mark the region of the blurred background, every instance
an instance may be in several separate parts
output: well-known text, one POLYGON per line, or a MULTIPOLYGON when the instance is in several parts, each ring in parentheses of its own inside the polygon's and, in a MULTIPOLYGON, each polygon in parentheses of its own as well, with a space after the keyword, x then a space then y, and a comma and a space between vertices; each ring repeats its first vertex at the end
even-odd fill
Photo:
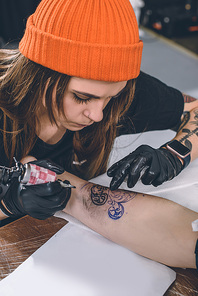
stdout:
MULTIPOLYGON (((160 79, 166 83, 198 98, 198 0, 129 0, 133 6, 139 26, 140 37, 144 43, 142 66, 142 70, 160 79)), ((29 15, 34 12, 40 0, 0 0, 0 48, 16 48, 24 32, 26 21, 29 15)))
POLYGON ((198 99, 198 0, 130 0, 135 12, 139 24, 140 36, 144 43, 142 63, 142 70, 158 78, 167 84, 174 87, 187 94, 193 96, 198 99))
POLYGON ((16 47, 23 34, 26 22, 28 16, 33 13, 37 6, 40 1, 41 0, 0 0, 0 47, 16 47))
MULTIPOLYGON (((167 84, 176 88, 188 94, 198 98, 198 0, 129 0, 133 6, 139 26, 140 38, 144 43, 142 63, 141 69, 147 73, 158 78, 167 84)), ((26 21, 29 15, 34 12, 40 0, 0 0, 0 48, 17 48, 20 40, 24 33, 26 21)))
POLYGON ((141 7, 140 23, 141 25, 169 38, 178 43, 198 54, 198 0, 144 0, 144 6, 141 7))
MULTIPOLYGON (((150 29, 150 30, 168 38, 181 45, 198 54, 198 0, 129 0, 134 8, 138 22, 140 27, 150 29)), ((1 42, 0 46, 11 46, 19 41, 23 34, 26 22, 28 16, 33 13, 40 0, 0 0, 0 34, 1 42)))

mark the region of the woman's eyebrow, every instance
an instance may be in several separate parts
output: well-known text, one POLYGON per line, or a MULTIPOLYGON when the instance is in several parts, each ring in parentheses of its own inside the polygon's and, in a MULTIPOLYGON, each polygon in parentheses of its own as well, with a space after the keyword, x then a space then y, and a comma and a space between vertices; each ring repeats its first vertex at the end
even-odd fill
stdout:
MULTIPOLYGON (((87 96, 85 97, 100 99, 101 97, 100 96, 96 96, 96 95, 84 92, 82 92, 72 89, 72 91, 80 95, 87 96)), ((117 97, 124 91, 125 87, 121 90, 121 91, 114 96, 112 97, 117 97)))
POLYGON ((89 93, 77 91, 77 90, 72 89, 72 91, 76 93, 87 97, 94 98, 100 98, 100 97, 89 93))

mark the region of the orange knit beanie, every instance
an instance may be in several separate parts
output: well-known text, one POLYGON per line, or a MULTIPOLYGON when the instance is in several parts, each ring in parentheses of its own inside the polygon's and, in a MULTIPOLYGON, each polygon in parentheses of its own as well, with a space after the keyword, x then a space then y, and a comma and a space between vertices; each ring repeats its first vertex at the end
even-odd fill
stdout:
POLYGON ((143 43, 139 39, 139 33, 136 18, 132 7, 129 0, 42 0, 33 15, 28 18, 25 33, 19 45, 19 49, 22 54, 31 60, 48 68, 68 75, 90 79, 106 81, 122 81, 135 78, 139 75, 140 71, 143 43))

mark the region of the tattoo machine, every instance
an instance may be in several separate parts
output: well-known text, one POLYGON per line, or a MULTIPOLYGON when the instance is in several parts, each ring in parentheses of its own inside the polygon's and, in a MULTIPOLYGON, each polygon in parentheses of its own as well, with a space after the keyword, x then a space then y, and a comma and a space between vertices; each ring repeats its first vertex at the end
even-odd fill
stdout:
MULTIPOLYGON (((23 164, 19 162, 14 158, 15 162, 15 166, 14 166, 10 168, 4 166, 0 166, 0 184, 1 188, 0 193, 0 197, 4 195, 8 188, 11 180, 12 179, 17 177, 20 183, 26 185, 33 185, 46 183, 51 182, 55 182, 57 177, 56 173, 50 170, 43 167, 38 166, 34 164, 29 163, 23 164)), ((61 184, 62 187, 69 188, 75 188, 75 186, 71 185, 68 180, 63 181, 58 179, 57 181, 61 184)))

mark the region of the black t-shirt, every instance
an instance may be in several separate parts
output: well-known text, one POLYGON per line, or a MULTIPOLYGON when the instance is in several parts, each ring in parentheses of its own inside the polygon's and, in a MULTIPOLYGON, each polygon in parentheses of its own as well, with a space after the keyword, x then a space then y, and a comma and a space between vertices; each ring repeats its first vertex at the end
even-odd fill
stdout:
MULTIPOLYGON (((171 129, 179 123, 184 107, 184 102, 182 94, 177 90, 164 84, 151 76, 141 72, 137 79, 135 96, 130 108, 121 124, 123 125, 117 130, 117 136, 132 133, 139 133, 144 131, 159 130, 171 129)), ((69 164, 71 162, 72 148, 72 141, 74 132, 70 131, 67 131, 61 140, 54 145, 47 144, 38 138, 32 150, 29 154, 38 159, 50 159, 63 167, 67 171, 71 172, 69 164)), ((3 148, 2 136, 1 135, 0 154, 0 165, 4 165, 9 166, 8 161, 3 148)))
POLYGON ((184 106, 184 101, 182 93, 174 88, 168 86, 157 79, 145 73, 141 72, 137 79, 136 86, 135 95, 133 101, 129 110, 125 117, 124 126, 118 131, 118 135, 133 133, 140 133, 144 131, 160 130, 171 129, 175 127, 180 121, 183 112, 184 106))

